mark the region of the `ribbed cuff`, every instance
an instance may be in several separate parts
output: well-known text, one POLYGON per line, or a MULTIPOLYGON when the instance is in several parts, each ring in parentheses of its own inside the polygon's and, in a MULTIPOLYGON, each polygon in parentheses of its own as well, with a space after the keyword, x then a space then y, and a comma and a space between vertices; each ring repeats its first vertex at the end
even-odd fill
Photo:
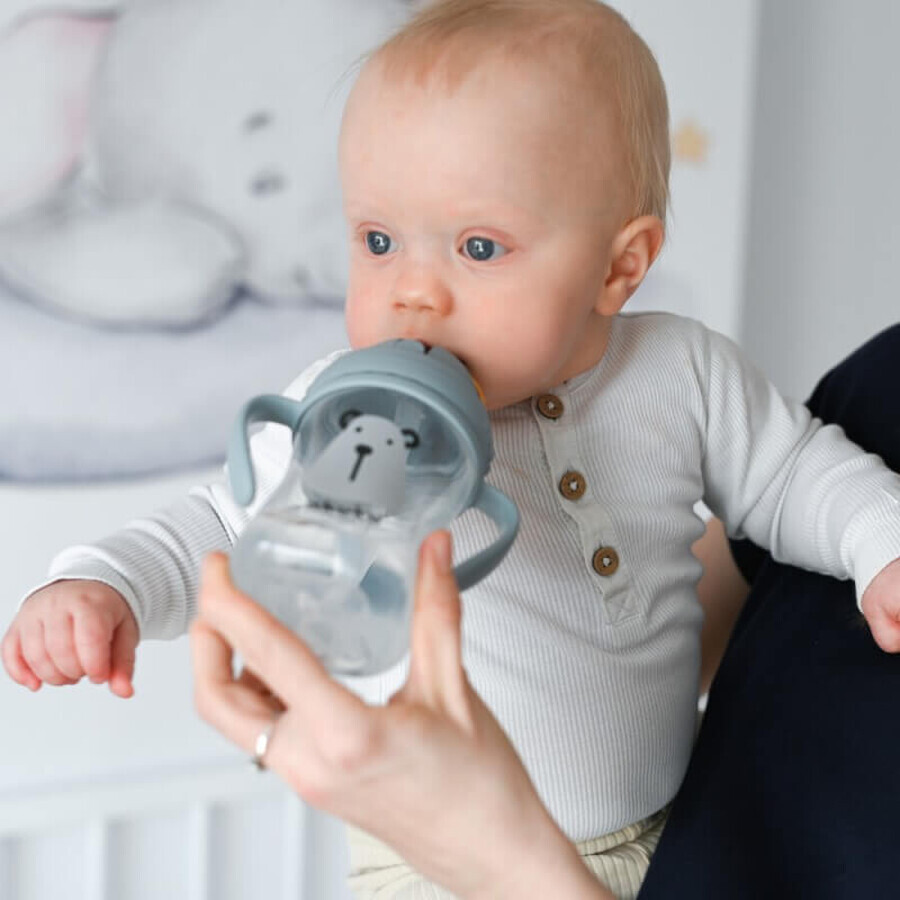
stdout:
POLYGON ((857 605, 861 609, 862 596, 873 579, 889 564, 900 557, 900 521, 891 527, 885 527, 872 534, 862 543, 854 561, 854 575, 856 591, 857 605))
POLYGON ((19 610, 33 594, 47 586, 63 580, 87 580, 100 582, 117 591, 125 600, 133 614, 139 630, 139 636, 143 638, 143 622, 140 606, 134 591, 125 579, 112 567, 93 557, 86 556, 77 560, 67 559, 65 567, 58 569, 52 568, 47 579, 30 589, 21 600, 18 606, 19 610))

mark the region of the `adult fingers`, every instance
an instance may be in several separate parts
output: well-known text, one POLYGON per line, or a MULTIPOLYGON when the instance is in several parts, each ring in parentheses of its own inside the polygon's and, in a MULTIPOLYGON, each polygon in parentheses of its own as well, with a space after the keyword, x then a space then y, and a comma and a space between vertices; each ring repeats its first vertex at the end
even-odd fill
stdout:
POLYGON ((359 705, 360 701, 332 680, 316 656, 290 631, 258 604, 235 589, 230 578, 227 558, 222 554, 211 554, 204 563, 200 596, 201 617, 232 647, 240 653, 249 668, 260 678, 289 706, 300 705, 313 717, 320 716, 327 710, 333 713, 343 707, 359 705))
POLYGON ((461 654, 461 603, 457 584, 452 569, 452 548, 450 534, 439 530, 425 539, 420 550, 411 636, 411 655, 410 674, 405 691, 406 698, 451 712, 457 720, 469 721, 470 716, 466 676, 462 667, 461 654))
POLYGON ((42 682, 29 667, 22 654, 18 630, 10 629, 5 636, 0 647, 0 652, 5 668, 14 681, 34 691, 38 690, 41 686, 42 682))
POLYGON ((119 697, 128 698, 134 695, 133 677, 138 636, 137 628, 133 619, 129 616, 117 627, 114 633, 109 653, 110 662, 109 681, 111 691, 119 697))
POLYGON ((272 700, 231 675, 232 652, 240 652, 247 666, 287 707, 277 731, 290 734, 267 753, 266 762, 309 801, 321 806, 332 789, 339 788, 377 757, 382 734, 379 728, 382 710, 369 708, 361 699, 332 679, 314 654, 291 632, 250 599, 236 591, 229 578, 226 558, 215 553, 204 564, 199 616, 192 630, 198 708, 205 719, 250 753, 260 732, 272 721, 272 700))
POLYGON ((256 738, 271 720, 274 711, 269 701, 247 682, 234 679, 233 671, 233 651, 226 639, 201 617, 191 626, 190 637, 194 678, 195 704, 202 718, 249 754, 253 752, 256 738))
POLYGON ((46 683, 58 686, 72 684, 76 682, 63 674, 55 664, 48 654, 45 641, 44 626, 42 620, 23 623, 20 635, 22 654, 26 662, 37 677, 46 683))
POLYGON ((237 680, 250 689, 256 692, 265 703, 271 707, 273 711, 281 710, 285 710, 285 705, 269 686, 245 666, 243 667, 237 680))

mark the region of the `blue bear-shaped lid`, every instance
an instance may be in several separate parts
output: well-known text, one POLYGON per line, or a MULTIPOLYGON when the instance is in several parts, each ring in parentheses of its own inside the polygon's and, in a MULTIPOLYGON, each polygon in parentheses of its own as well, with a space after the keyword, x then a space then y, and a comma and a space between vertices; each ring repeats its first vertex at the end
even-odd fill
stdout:
POLYGON ((381 387, 406 394, 442 411, 472 452, 479 477, 483 477, 489 469, 493 451, 489 417, 476 385, 466 367, 451 353, 441 347, 430 347, 416 340, 398 339, 385 342, 342 355, 313 381, 303 401, 304 408, 331 394, 362 388, 381 387))

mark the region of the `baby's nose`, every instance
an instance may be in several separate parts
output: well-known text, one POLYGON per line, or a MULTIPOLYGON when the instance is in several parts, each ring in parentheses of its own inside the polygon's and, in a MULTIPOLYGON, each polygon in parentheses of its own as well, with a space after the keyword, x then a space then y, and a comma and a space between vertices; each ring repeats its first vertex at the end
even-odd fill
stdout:
POLYGON ((419 312, 430 312, 446 316, 452 308, 452 294, 446 283, 434 272, 421 267, 407 269, 399 276, 395 286, 394 297, 394 306, 398 309, 419 312))

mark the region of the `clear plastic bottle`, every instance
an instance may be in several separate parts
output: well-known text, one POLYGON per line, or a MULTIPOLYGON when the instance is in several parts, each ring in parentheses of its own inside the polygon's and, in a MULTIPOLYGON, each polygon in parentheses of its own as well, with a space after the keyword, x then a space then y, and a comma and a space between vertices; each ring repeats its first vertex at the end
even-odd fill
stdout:
POLYGON ((301 507, 275 512, 263 511, 250 523, 232 552, 231 567, 236 585, 268 609, 308 644, 328 669, 334 673, 357 676, 375 674, 397 663, 407 651, 412 592, 412 578, 419 541, 407 530, 376 528, 361 517, 301 507))
POLYGON ((294 449, 284 477, 239 536, 230 556, 235 584, 300 636, 333 674, 358 676, 376 674, 399 662, 408 650, 413 586, 420 540, 434 528, 446 526, 468 507, 478 508, 499 526, 494 542, 457 566, 455 572, 461 591, 485 576, 498 564, 515 538, 519 513, 510 499, 484 481, 493 452, 488 415, 469 373, 450 353, 412 341, 398 340, 347 353, 318 375, 301 402, 277 394, 252 398, 239 414, 229 451, 229 472, 236 501, 249 506, 256 492, 248 429, 255 423, 272 422, 291 428, 294 449))

